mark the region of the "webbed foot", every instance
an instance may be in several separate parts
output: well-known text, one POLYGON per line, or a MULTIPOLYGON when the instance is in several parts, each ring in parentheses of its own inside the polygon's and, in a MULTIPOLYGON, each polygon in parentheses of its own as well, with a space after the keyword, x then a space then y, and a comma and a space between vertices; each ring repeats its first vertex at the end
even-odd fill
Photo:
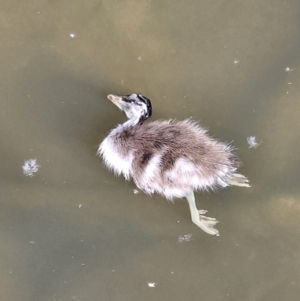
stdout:
POLYGON ((205 216, 205 214, 209 211, 205 210, 199 210, 197 209, 193 192, 190 193, 190 194, 185 197, 187 198, 189 205, 191 214, 191 218, 194 224, 207 233, 211 235, 214 235, 219 236, 219 231, 213 227, 219 222, 214 218, 213 218, 205 216))
MULTIPOLYGON (((220 221, 218 221, 214 218, 208 217, 202 214, 197 215, 199 216, 198 217, 192 218, 192 221, 200 228, 207 233, 213 235, 219 236, 219 231, 213 227, 220 221)), ((199 210, 199 214, 201 211, 207 211, 205 210, 199 210)))
POLYGON ((236 173, 231 175, 231 178, 228 179, 227 182, 229 185, 232 185, 244 187, 251 187, 250 183, 249 185, 249 180, 244 175, 238 174, 237 175, 236 173))

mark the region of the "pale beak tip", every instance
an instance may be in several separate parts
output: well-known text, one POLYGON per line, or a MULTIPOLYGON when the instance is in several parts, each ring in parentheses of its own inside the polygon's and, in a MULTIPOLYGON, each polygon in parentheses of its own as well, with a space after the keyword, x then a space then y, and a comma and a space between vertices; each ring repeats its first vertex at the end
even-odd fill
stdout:
POLYGON ((110 94, 107 96, 107 100, 108 99, 112 101, 114 99, 114 95, 110 94))

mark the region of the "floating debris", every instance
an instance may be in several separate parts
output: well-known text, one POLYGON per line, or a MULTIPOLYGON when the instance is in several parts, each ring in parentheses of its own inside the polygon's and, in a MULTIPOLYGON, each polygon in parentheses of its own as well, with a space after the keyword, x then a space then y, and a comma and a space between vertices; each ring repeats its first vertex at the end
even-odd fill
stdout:
POLYGON ((82 206, 82 204, 79 204, 78 206, 79 210, 82 206))
POLYGON ((138 58, 139 61, 142 61, 142 57, 140 55, 138 58))
POLYGON ((135 189, 133 190, 134 194, 139 194, 139 190, 137 189, 135 189))
POLYGON ((181 235, 178 237, 178 241, 179 243, 186 242, 190 242, 192 237, 192 234, 187 234, 185 235, 181 235))
POLYGON ((23 173, 27 176, 28 176, 32 177, 34 173, 36 173, 40 167, 39 163, 38 165, 36 159, 30 159, 26 161, 25 161, 23 166, 22 167, 23 169, 23 173))
POLYGON ((285 70, 287 72, 292 72, 294 69, 295 68, 291 69, 290 67, 286 67, 285 70))
POLYGON ((256 148, 262 143, 258 143, 256 142, 256 138, 255 136, 251 136, 247 138, 247 141, 249 145, 249 148, 256 148))
POLYGON ((239 64, 239 60, 234 60, 234 64, 237 65, 239 64))
POLYGON ((155 286, 156 288, 157 283, 152 282, 148 282, 148 287, 154 288, 155 286))
POLYGON ((70 36, 72 39, 76 37, 76 34, 74 33, 70 33, 70 36))

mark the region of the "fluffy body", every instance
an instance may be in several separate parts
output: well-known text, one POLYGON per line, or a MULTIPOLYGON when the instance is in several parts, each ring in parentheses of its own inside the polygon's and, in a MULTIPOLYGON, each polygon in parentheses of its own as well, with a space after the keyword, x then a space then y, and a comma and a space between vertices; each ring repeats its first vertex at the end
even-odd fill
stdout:
POLYGON ((123 174, 128 181, 131 177, 138 188, 147 194, 159 193, 169 199, 186 197, 187 195, 196 190, 204 190, 213 189, 219 186, 225 187, 229 185, 228 181, 232 176, 240 164, 232 152, 232 148, 227 144, 211 138, 207 133, 207 131, 202 128, 194 121, 189 119, 182 121, 156 121, 138 126, 126 126, 120 125, 116 128, 112 130, 99 147, 98 152, 103 158, 106 166, 118 175, 123 174))
POLYGON ((228 145, 210 137, 205 130, 199 126, 196 122, 189 119, 182 121, 156 121, 145 124, 143 123, 152 115, 152 105, 148 98, 140 94, 134 94, 123 96, 118 96, 111 94, 106 97, 127 115, 128 121, 112 130, 99 146, 98 153, 103 159, 106 166, 118 175, 123 174, 127 180, 132 178, 139 189, 148 194, 158 193, 169 199, 186 197, 188 202, 193 223, 207 233, 213 235, 219 235, 219 231, 213 227, 219 222, 214 218, 205 216, 207 210, 197 210, 194 194, 194 190, 208 190, 220 186, 224 187, 231 185, 250 187, 246 176, 234 173, 240 164, 232 152, 232 148, 228 145))

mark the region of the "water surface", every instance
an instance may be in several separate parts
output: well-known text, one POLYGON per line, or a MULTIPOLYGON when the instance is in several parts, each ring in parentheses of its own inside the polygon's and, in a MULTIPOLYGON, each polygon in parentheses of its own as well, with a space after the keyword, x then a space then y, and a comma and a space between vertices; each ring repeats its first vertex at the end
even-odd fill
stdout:
POLYGON ((299 300, 300 229, 299 174, 300 21, 298 1, 179 1, 89 0, 84 2, 66 0, 57 2, 25 1, 2 1, 0 14, 1 34, 0 58, 1 72, 0 106, 1 160, 0 260, 1 300, 77 300, 187 300, 250 300, 299 300), (122 94, 140 91, 152 100, 154 112, 152 119, 193 117, 209 128, 212 135, 233 143, 244 165, 240 172, 248 176, 253 187, 249 189, 234 187, 214 193, 196 195, 198 207, 209 210, 209 215, 218 218, 221 237, 211 237, 190 222, 188 206, 185 201, 168 202, 161 197, 151 197, 134 193, 135 186, 109 173, 96 156, 97 146, 111 128, 124 121, 124 115, 105 98, 108 93, 122 94), (25 176, 21 167, 27 159, 36 159, 40 167, 33 177, 25 176), (260 146, 250 149, 246 139, 254 135, 260 146), (189 242, 178 242, 179 236, 192 234, 189 242))

